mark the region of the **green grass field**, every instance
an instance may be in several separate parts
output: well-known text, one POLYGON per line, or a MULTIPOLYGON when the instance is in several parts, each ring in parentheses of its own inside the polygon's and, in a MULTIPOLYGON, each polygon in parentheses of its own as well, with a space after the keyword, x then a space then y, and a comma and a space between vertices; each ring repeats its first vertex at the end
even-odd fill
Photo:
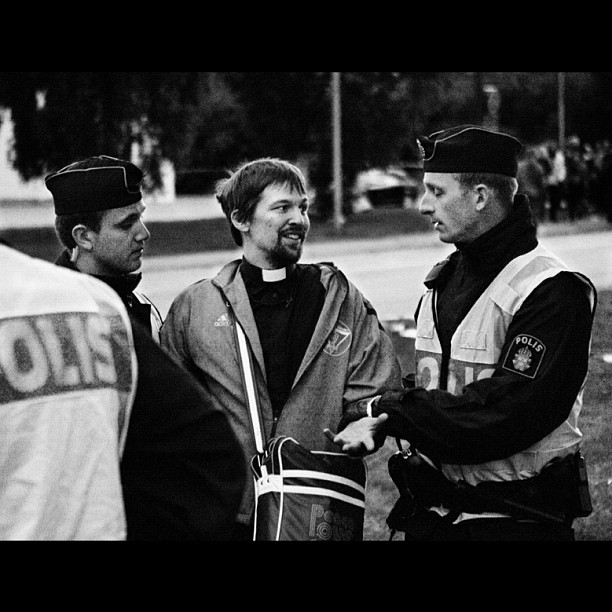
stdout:
MULTIPOLYGON (((612 407, 612 363, 604 362, 603 355, 612 354, 612 290, 599 291, 597 311, 595 316, 589 376, 585 390, 583 406, 579 421, 579 425, 584 437, 583 452, 586 458, 592 500, 594 511, 589 517, 577 519, 574 523, 577 540, 612 540, 612 453, 612 422, 609 418, 609 411, 612 407)), ((390 535, 386 519, 398 497, 397 489, 389 476, 387 466, 388 458, 398 449, 394 439, 387 439, 386 444, 377 453, 367 457, 369 482, 367 492, 364 540, 388 540, 390 535)), ((387 324, 403 369, 408 372, 414 356, 413 342, 392 331, 392 325, 387 324)), ((403 535, 397 534, 394 540, 403 540, 403 535)))

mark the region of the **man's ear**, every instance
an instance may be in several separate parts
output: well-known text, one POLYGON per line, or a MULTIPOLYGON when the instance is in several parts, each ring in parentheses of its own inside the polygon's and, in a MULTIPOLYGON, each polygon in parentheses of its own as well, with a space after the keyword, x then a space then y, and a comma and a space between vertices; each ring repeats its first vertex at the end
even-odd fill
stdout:
POLYGON ((479 211, 483 210, 486 206, 490 199, 491 192, 488 186, 484 184, 479 184, 474 187, 474 191, 476 195, 476 210, 479 211))
POLYGON ((89 228, 82 224, 80 224, 75 226, 72 230, 72 236, 75 241, 77 246, 82 250, 86 252, 91 252, 93 249, 93 231, 89 228))
POLYGON ((236 211, 231 212, 231 221, 233 225, 236 229, 242 233, 247 233, 250 228, 250 221, 238 221, 236 215, 236 211))

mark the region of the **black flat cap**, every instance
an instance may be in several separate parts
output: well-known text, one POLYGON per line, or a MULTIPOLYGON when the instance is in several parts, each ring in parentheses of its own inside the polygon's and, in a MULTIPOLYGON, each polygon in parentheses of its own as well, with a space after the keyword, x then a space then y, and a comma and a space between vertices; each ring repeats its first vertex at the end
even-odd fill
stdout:
POLYGON ((416 139, 423 158, 424 172, 455 173, 494 173, 513 177, 517 177, 518 159, 523 144, 513 136, 474 125, 464 125, 436 132, 427 137, 421 136, 416 139))
POLYGON ((144 173, 135 165, 130 162, 109 156, 101 155, 73 163, 46 177, 45 184, 53 196, 55 211, 57 215, 107 210, 126 206, 138 202, 142 199, 141 185, 144 173))

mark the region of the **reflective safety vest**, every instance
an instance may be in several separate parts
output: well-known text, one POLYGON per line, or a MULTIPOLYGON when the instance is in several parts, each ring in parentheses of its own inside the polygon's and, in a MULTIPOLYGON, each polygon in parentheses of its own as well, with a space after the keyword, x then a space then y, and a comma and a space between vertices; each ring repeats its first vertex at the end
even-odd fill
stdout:
POLYGON ((0 416, 0 540, 121 540, 126 538, 126 523, 120 476, 120 463, 136 389, 137 365, 130 321, 125 307, 113 289, 91 276, 62 268, 0 245, 0 416))
MULTIPOLYGON (((565 264, 540 244, 531 251, 511 261, 498 275, 479 298, 457 328, 451 340, 451 349, 446 388, 452 394, 459 395, 465 386, 477 380, 491 377, 499 360, 510 322, 530 293, 545 280, 567 270, 565 264)), ((570 414, 564 423, 531 447, 508 458, 475 465, 461 465, 443 464, 440 469, 450 481, 462 480, 473 485, 483 481, 501 481, 521 479, 534 476, 554 457, 562 457, 574 451, 582 436, 576 422, 582 405, 584 381, 570 414)), ((442 349, 434 323, 432 302, 435 294, 431 288, 424 293, 417 324, 415 345, 416 359, 416 385, 430 389, 439 389, 442 359, 442 349)), ((579 273, 575 273, 582 283, 594 309, 594 289, 589 280, 579 273)), ((543 350, 535 340, 523 348, 527 360, 531 351, 543 350)))

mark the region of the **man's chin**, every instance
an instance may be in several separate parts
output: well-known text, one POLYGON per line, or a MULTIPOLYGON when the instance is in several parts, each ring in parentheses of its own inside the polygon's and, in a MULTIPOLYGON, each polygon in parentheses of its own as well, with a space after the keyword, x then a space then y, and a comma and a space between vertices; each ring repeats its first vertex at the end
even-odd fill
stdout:
POLYGON ((442 231, 439 230, 435 230, 438 231, 438 237, 441 242, 446 243, 452 243, 453 241, 452 237, 448 234, 442 231))
POLYGON ((290 248, 285 246, 277 251, 274 255, 274 258, 279 267, 287 266, 298 262, 302 255, 303 247, 302 243, 294 248, 290 248))
POLYGON ((140 272, 142 269, 142 262, 137 263, 139 264, 134 264, 130 266, 126 266, 122 273, 123 274, 132 274, 140 272))

